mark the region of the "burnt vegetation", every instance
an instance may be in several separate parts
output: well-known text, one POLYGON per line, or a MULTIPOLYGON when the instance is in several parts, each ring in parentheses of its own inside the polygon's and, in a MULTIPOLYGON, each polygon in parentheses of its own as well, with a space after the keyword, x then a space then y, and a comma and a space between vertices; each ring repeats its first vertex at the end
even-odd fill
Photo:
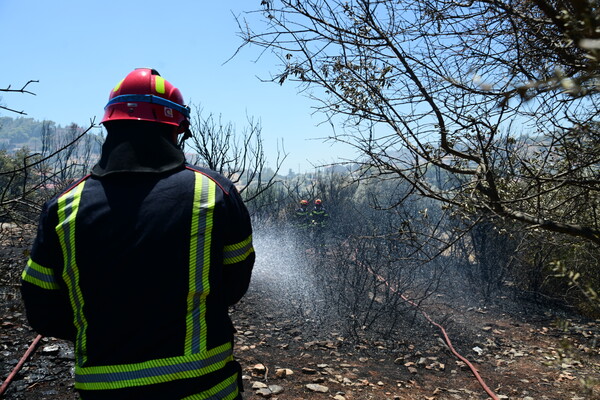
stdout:
MULTIPOLYGON (((311 0, 305 1, 262 1, 261 8, 238 22, 246 46, 259 46, 279 57, 281 68, 268 79, 280 84, 296 84, 314 99, 325 119, 336 127, 329 139, 355 147, 360 159, 317 168, 311 174, 280 176, 279 171, 286 153, 278 154, 274 169, 267 169, 259 121, 251 119, 241 133, 214 115, 197 110, 192 128, 194 135, 185 150, 196 155, 190 162, 209 166, 234 180, 245 198, 254 221, 256 239, 267 237, 287 243, 303 275, 311 277, 311 293, 280 300, 314 329, 336 329, 358 343, 366 339, 407 340, 419 322, 417 307, 432 307, 438 320, 448 321, 451 310, 433 307, 440 302, 484 307, 492 305, 526 313, 550 310, 564 320, 574 316, 600 319, 598 262, 600 258, 600 125, 598 119, 598 92, 600 9, 597 1, 528 0, 510 1, 368 1, 311 0), (324 228, 299 229, 293 217, 298 200, 321 198, 331 217, 324 228), (326 312, 317 312, 316 302, 326 303, 326 312)), ((45 121, 40 132, 40 148, 0 149, 0 240, 24 253, 11 254, 3 261, 0 294, 11 312, 19 309, 18 282, 30 236, 42 203, 86 172, 95 161, 97 141, 103 134, 74 125, 59 130, 45 121), (25 229, 18 241, 6 230, 25 229)), ((16 92, 27 95, 29 82, 16 92)), ((0 105, 7 112, 19 112, 0 105)))

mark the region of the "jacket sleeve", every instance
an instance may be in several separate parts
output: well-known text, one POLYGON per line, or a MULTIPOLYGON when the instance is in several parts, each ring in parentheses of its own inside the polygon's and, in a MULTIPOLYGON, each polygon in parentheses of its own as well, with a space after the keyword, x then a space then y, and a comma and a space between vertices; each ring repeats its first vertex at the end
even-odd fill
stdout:
POLYGON ((227 201, 227 210, 228 220, 226 232, 223 261, 223 272, 224 282, 227 288, 225 299, 228 305, 232 305, 236 303, 243 297, 247 290, 250 282, 253 267, 255 259, 255 254, 252 241, 252 228, 249 214, 237 190, 232 185, 227 201))
POLYGON ((74 340, 75 334, 72 311, 66 286, 61 276, 62 264, 62 254, 59 239, 54 229, 57 220, 56 216, 53 217, 46 203, 41 215, 37 233, 29 259, 22 275, 21 293, 29 323, 32 328, 42 335, 70 340, 74 340))

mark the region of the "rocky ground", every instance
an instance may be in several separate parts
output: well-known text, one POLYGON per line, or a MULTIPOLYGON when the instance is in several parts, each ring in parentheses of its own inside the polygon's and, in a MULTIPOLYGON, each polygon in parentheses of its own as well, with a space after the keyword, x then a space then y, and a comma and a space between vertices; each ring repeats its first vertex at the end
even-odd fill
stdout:
MULTIPOLYGON (((385 340, 367 335, 349 338, 335 321, 327 323, 290 305, 296 300, 308 301, 289 293, 274 291, 274 286, 265 271, 268 267, 258 265, 250 290, 244 300, 231 311, 237 329, 236 354, 244 369, 245 399, 300 399, 373 400, 399 399, 406 400, 485 399, 490 398, 465 364, 454 356, 443 342, 438 329, 425 321, 418 313, 411 316, 415 320, 394 338, 385 340)), ((425 310, 443 322, 457 351, 473 363, 484 381, 499 399, 520 399, 577 400, 600 399, 600 348, 596 341, 600 334, 598 322, 566 317, 554 310, 513 305, 510 296, 489 307, 465 305, 441 293, 425 310)), ((0 258, 0 375, 5 380, 36 335, 26 324, 15 283, 24 263, 29 242, 18 230, 3 236, 0 258)), ((64 400, 79 399, 72 387, 72 371, 73 353, 70 344, 50 338, 44 338, 33 355, 16 376, 3 399, 59 399, 64 400)))

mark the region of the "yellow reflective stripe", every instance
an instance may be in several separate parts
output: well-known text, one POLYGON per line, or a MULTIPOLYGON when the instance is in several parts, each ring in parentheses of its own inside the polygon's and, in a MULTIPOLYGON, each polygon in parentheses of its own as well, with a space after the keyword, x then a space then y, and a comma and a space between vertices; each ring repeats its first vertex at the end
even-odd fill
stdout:
POLYGON ((85 180, 72 189, 58 198, 58 224, 55 229, 58 235, 63 254, 64 266, 62 276, 68 288, 69 297, 74 314, 74 324, 77 331, 75 345, 76 364, 81 365, 87 361, 87 346, 86 339, 87 321, 83 312, 84 301, 79 282, 79 274, 76 257, 75 240, 75 223, 82 192, 85 185, 85 180))
POLYGON ((121 80, 121 81, 117 83, 118 84, 114 87, 113 91, 116 92, 120 89, 121 84, 123 83, 124 79, 121 80))
POLYGON ((238 384, 237 386, 238 373, 235 374, 216 385, 212 388, 203 392, 183 398, 182 400, 202 400, 213 399, 232 400, 238 395, 239 391, 238 384))
POLYGON ((213 215, 215 206, 216 184, 210 179, 199 173, 195 172, 195 182, 190 241, 189 278, 189 290, 187 300, 185 354, 194 354, 206 351, 206 298, 210 291, 209 277, 211 258, 210 250, 212 241, 213 215))
POLYGON ((224 246, 224 258, 223 262, 225 265, 237 263, 245 260, 248 256, 254 252, 252 241, 252 234, 250 236, 241 242, 235 244, 229 245, 224 246))
POLYGON ((26 281, 42 288, 51 290, 60 288, 55 279, 54 272, 51 268, 44 267, 36 263, 30 258, 28 261, 27 265, 22 274, 22 279, 26 281))
POLYGON ((164 94, 165 92, 165 79, 160 76, 156 75, 155 76, 155 91, 160 94, 164 94))
POLYGON ((75 388, 86 390, 106 390, 162 383, 180 379, 194 378, 208 374, 224 368, 233 358, 232 344, 228 342, 205 353, 151 360, 143 362, 131 364, 92 366, 88 367, 76 366, 75 371, 75 388))

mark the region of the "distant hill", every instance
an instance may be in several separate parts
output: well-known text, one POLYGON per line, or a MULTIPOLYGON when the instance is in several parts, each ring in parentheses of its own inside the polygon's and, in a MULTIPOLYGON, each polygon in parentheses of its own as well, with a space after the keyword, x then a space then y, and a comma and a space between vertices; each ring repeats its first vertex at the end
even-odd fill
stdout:
MULTIPOLYGON (((0 117, 0 149, 11 151, 24 147, 27 147, 33 150, 41 146, 41 134, 43 123, 44 122, 35 120, 32 118, 25 118, 21 117, 17 118, 4 117, 0 117)), ((49 122, 54 126, 54 122, 49 122)))
MULTIPOLYGON (((65 127, 58 125, 53 121, 39 121, 32 118, 18 117, 19 118, 4 117, 0 117, 0 150, 5 150, 10 152, 14 152, 25 147, 33 151, 40 151, 42 146, 42 133, 44 126, 48 127, 54 138, 68 138, 67 132, 70 130, 71 126, 65 127)), ((94 147, 93 152, 96 153, 100 150, 99 145, 94 147)), ((77 127, 78 131, 83 128, 77 127)))

